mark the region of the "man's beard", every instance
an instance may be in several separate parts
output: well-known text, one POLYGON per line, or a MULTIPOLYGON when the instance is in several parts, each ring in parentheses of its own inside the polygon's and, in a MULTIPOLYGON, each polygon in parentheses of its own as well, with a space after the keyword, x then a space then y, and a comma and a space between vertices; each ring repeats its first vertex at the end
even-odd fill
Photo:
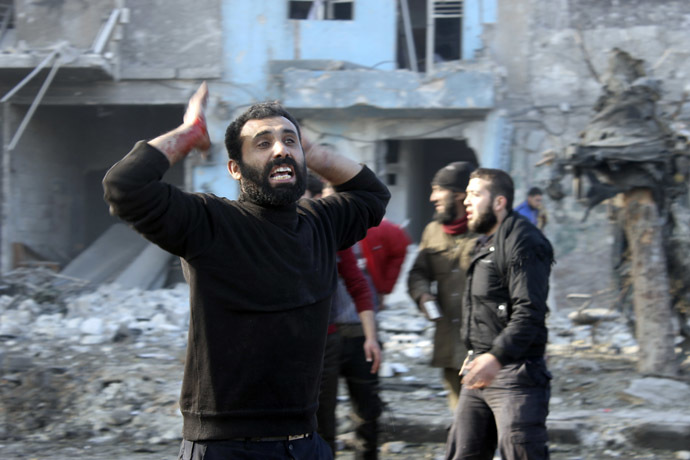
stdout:
POLYGON ((453 223, 458 218, 457 211, 453 194, 449 194, 443 201, 443 211, 436 211, 434 215, 434 219, 441 224, 446 225, 453 223))
POLYGON ((249 201, 258 205, 268 207, 276 207, 291 204, 297 201, 304 193, 306 189, 306 164, 301 169, 293 158, 288 157, 284 158, 280 158, 269 161, 262 170, 255 168, 241 162, 239 166, 242 177, 240 184, 240 199, 249 201), (274 167, 285 164, 292 166, 297 181, 293 184, 278 184, 273 188, 269 181, 270 172, 274 167))
POLYGON ((482 234, 486 234, 491 231, 497 222, 495 214, 488 208, 473 217, 468 224, 469 230, 475 233, 482 234))

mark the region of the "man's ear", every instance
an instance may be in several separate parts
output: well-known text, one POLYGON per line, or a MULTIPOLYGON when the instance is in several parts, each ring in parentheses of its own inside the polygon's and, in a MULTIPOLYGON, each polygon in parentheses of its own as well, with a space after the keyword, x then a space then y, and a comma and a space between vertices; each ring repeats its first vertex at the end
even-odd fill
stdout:
POLYGON ((239 165, 239 163, 235 160, 232 159, 228 161, 227 168, 230 175, 235 179, 239 181, 242 178, 239 165))
POLYGON ((507 200, 505 196, 500 195, 496 197, 495 198, 493 204, 493 211, 497 213, 505 209, 507 204, 507 200))

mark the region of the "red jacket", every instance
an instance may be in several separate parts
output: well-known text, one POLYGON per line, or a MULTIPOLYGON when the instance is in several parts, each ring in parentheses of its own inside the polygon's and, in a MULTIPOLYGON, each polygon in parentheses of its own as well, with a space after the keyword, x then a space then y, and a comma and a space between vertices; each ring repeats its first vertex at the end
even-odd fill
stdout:
POLYGON ((357 264, 357 260, 351 247, 337 252, 338 258, 337 267, 339 276, 343 279, 348 292, 352 298, 358 313, 368 310, 374 310, 373 298, 367 280, 357 264))
POLYGON ((377 291, 382 294, 389 294, 393 289, 398 277, 407 253, 407 247, 411 242, 410 238, 402 228, 384 218, 379 226, 370 228, 367 233, 366 237, 359 242, 362 253, 366 259, 367 270, 377 291))

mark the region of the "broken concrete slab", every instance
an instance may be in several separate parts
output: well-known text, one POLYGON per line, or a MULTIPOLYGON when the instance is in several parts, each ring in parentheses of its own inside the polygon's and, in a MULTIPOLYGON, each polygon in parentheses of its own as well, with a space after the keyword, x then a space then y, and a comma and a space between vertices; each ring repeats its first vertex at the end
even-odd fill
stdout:
POLYGON ((646 377, 631 381, 630 385, 624 392, 635 397, 639 398, 649 404, 658 405, 671 405, 676 401, 680 399, 685 401, 690 400, 690 387, 687 383, 671 379, 651 377, 646 377))
POLYGON ((157 289, 162 287, 165 282, 167 275, 168 268, 172 255, 159 247, 153 243, 149 243, 145 248, 120 274, 113 282, 126 288, 157 289))
POLYGON ((547 420, 547 425, 549 442, 563 444, 579 444, 582 442, 580 433, 583 428, 582 422, 563 420, 547 420))
POLYGON ((61 275, 68 277, 90 281, 94 283, 103 283, 112 282, 138 255, 142 253, 149 243, 125 224, 118 223, 113 225, 62 270, 61 275))
POLYGON ((658 449, 675 450, 686 450, 690 449, 690 426, 687 424, 679 424, 650 422, 652 423, 642 423, 629 429, 629 438, 634 445, 644 447, 649 447, 658 449))

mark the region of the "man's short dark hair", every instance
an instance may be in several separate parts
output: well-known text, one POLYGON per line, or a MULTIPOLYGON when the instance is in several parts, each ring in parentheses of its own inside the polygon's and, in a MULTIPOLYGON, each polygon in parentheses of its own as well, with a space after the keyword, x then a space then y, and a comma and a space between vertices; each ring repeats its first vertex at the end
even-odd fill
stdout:
POLYGON ((543 191, 538 187, 531 187, 528 191, 527 197, 539 196, 543 195, 543 191))
POLYGON ((478 178, 489 182, 489 189, 491 200, 498 196, 504 196, 506 199, 506 207, 507 211, 511 211, 513 207, 514 193, 514 184, 512 179, 509 174, 502 170, 489 168, 479 168, 471 172, 470 179, 478 178))
POLYGON ((225 145, 230 159, 242 163, 241 149, 242 141, 240 134, 247 121, 257 119, 262 119, 279 117, 283 117, 289 120, 296 128, 298 137, 301 143, 301 134, 299 124, 293 116, 276 101, 258 103, 253 105, 240 115, 227 127, 225 135, 225 145))

